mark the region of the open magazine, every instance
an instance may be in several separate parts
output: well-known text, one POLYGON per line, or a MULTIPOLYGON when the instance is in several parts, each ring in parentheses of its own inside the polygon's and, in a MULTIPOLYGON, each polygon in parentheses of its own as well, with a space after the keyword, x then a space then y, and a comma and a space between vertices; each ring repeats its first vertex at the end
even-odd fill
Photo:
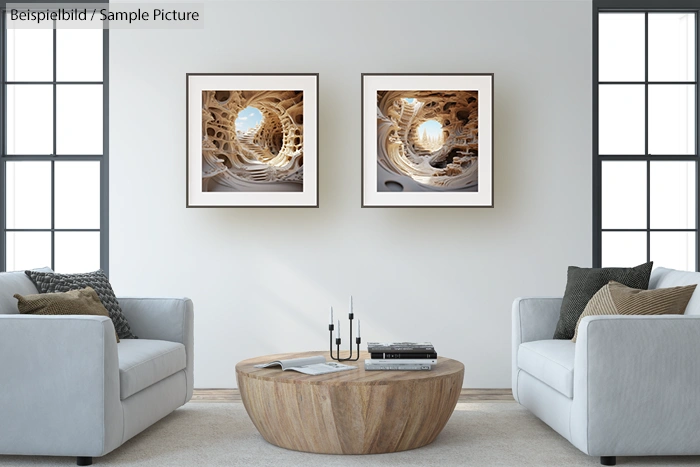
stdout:
POLYGON ((356 369, 357 367, 342 364, 335 362, 326 362, 325 356, 315 356, 302 358, 279 360, 262 364, 255 365, 256 368, 266 368, 274 366, 280 366, 283 371, 291 370, 310 375, 318 375, 356 369))

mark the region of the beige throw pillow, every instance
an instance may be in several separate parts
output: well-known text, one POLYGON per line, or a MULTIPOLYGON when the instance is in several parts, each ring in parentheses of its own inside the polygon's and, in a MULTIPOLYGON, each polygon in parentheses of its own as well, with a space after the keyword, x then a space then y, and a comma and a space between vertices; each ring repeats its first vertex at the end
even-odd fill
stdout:
POLYGON ((583 318, 587 316, 610 315, 646 315, 683 314, 696 286, 695 284, 691 285, 659 289, 644 290, 631 288, 614 281, 610 281, 604 286, 590 299, 576 325, 576 329, 572 341, 576 342, 579 326, 583 318))
MULTIPOLYGON (((18 309, 21 314, 48 315, 87 315, 104 316, 109 318, 109 313, 100 300, 94 289, 90 287, 86 288, 57 293, 32 294, 23 296, 19 294, 13 295, 18 301, 18 309)), ((118 343, 120 338, 114 332, 118 343)))

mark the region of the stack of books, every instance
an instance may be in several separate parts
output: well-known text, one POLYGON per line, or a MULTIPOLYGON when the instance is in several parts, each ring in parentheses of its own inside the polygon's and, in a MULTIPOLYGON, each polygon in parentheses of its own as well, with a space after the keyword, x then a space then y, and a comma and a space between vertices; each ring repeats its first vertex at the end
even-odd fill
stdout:
POLYGON ((402 371, 409 370, 431 370, 437 363, 437 354, 432 344, 428 342, 409 342, 387 343, 370 342, 367 344, 371 359, 365 359, 365 370, 373 371, 376 370, 398 370, 402 371))

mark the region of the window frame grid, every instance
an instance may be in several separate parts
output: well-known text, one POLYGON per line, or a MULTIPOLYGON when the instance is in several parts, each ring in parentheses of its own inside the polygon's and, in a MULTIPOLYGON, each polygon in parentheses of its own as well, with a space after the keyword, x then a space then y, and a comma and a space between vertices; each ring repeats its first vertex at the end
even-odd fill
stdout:
POLYGON ((592 148, 593 176, 593 217, 592 221, 593 233, 592 263, 593 267, 602 267, 602 233, 607 232, 646 232, 646 260, 651 262, 651 232, 695 232, 695 271, 700 270, 700 202, 698 198, 700 178, 700 137, 699 133, 700 117, 700 34, 698 30, 700 23, 700 9, 694 0, 594 0, 593 4, 592 97, 593 103, 592 126, 593 142, 592 148), (693 155, 649 155, 649 101, 648 97, 650 85, 692 85, 695 89, 695 120, 694 124, 695 138, 695 150, 693 155), (645 85, 645 122, 644 135, 645 155, 607 155, 599 153, 599 85, 624 85, 645 85), (645 46, 644 81, 599 81, 599 13, 645 13, 645 46), (649 30, 648 26, 650 13, 691 13, 695 15, 694 41, 695 47, 695 81, 649 81, 649 30), (602 163, 608 161, 646 161, 646 229, 602 229, 602 163), (651 161, 693 161, 695 169, 695 227, 686 229, 651 229, 651 161))
MULTIPOLYGON (((51 81, 8 81, 7 76, 7 48, 6 2, 1 2, 0 7, 0 28, 1 32, 0 53, 0 192, 2 198, 0 205, 0 271, 7 270, 7 232, 51 232, 51 268, 55 270, 55 232, 99 232, 100 238, 99 242, 100 250, 99 258, 100 268, 107 276, 109 272, 109 151, 109 29, 103 29, 102 81, 57 81, 57 29, 53 29, 52 61, 53 75, 51 81), (52 85, 53 93, 53 131, 52 154, 11 155, 7 153, 6 123, 7 119, 6 95, 8 85, 52 85), (73 154, 56 154, 57 128, 57 110, 56 105, 58 85, 102 85, 103 123, 102 129, 103 135, 102 154, 77 155, 73 154), (77 228, 65 229, 55 228, 55 161, 99 161, 100 193, 100 227, 95 229, 83 229, 77 228), (6 163, 13 161, 51 161, 51 227, 47 229, 7 228, 6 163)), ((26 3, 37 3, 31 0, 26 3)), ((73 3, 85 2, 79 0, 73 3)))

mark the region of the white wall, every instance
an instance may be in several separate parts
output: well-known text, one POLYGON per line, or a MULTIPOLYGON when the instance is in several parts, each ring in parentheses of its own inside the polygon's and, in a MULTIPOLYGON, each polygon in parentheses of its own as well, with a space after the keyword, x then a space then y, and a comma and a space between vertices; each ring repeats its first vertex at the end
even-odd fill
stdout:
POLYGON ((111 280, 118 295, 190 296, 195 304, 195 387, 236 387, 235 363, 256 355, 328 348, 327 307, 345 312, 349 294, 354 294, 356 316, 363 320, 363 340, 430 340, 440 353, 465 363, 465 387, 510 387, 510 302, 519 295, 562 295, 568 265, 590 266, 591 251, 591 3, 550 1, 518 2, 239 1, 207 4, 208 23, 205 30, 111 30, 110 64, 110 234, 111 280), (320 72, 320 209, 185 209, 185 76, 186 72, 320 72), (495 209, 360 209, 360 73, 495 72, 495 209))

